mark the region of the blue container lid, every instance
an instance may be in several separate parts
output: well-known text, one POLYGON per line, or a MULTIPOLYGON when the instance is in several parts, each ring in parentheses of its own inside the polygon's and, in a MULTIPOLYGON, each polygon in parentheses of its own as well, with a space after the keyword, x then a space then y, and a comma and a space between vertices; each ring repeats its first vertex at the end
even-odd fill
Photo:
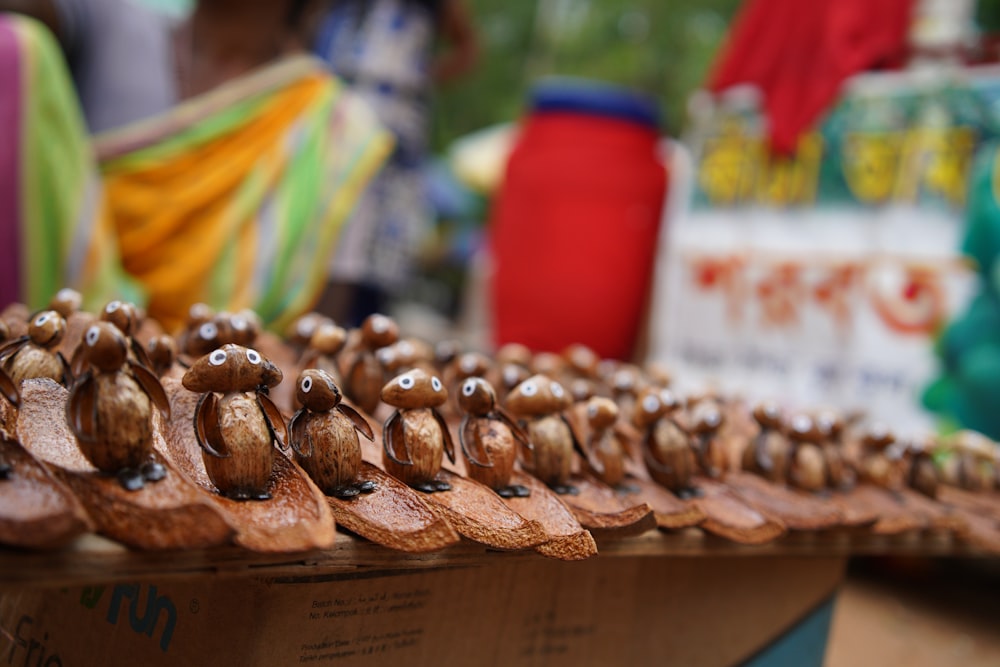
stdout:
POLYGON ((565 77, 545 78, 533 87, 530 94, 530 107, 533 112, 573 112, 611 117, 636 123, 657 130, 660 126, 660 112, 658 103, 651 97, 618 85, 585 79, 565 77))

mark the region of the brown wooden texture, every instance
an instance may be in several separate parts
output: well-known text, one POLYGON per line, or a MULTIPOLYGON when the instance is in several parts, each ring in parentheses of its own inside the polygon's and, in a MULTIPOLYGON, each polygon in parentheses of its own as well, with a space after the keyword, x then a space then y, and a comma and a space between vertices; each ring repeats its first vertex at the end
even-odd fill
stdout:
POLYGON ((727 486, 754 508, 781 521, 791 530, 823 530, 841 525, 842 518, 837 505, 816 496, 768 482, 756 474, 745 472, 732 472, 727 474, 724 481, 727 486))
POLYGON ((690 501, 702 510, 707 517, 699 526, 709 532, 733 541, 745 544, 762 544, 778 538, 786 532, 786 526, 776 519, 766 516, 749 505, 721 482, 698 476, 695 480, 695 485, 702 495, 690 501))

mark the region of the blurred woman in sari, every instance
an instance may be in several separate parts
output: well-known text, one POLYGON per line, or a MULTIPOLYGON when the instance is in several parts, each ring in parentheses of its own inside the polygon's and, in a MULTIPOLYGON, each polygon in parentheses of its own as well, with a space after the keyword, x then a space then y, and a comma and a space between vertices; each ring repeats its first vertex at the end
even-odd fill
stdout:
POLYGON ((279 327, 313 306, 324 284, 326 265, 344 221, 365 186, 390 151, 391 141, 364 104, 302 48, 298 33, 305 4, 302 0, 203 0, 184 22, 148 19, 126 0, 55 0, 35 2, 0 0, 0 8, 26 9, 49 24, 49 30, 22 15, 0 15, 0 69, 17 75, 0 76, 0 120, 11 119, 1 129, 13 149, 0 154, 0 247, 13 261, 3 263, 0 301, 19 299, 38 309, 63 285, 80 288, 92 308, 115 296, 138 301, 170 331, 181 325, 191 304, 204 301, 217 309, 253 308, 270 326, 279 327), (141 65, 137 76, 127 54, 107 54, 116 34, 108 34, 130 11, 143 22, 117 28, 124 34, 146 34, 145 45, 131 45, 131 60, 141 65), (53 33, 79 65, 71 69, 87 123, 98 132, 89 138, 53 33), (108 124, 107 117, 123 113, 129 116, 108 124))

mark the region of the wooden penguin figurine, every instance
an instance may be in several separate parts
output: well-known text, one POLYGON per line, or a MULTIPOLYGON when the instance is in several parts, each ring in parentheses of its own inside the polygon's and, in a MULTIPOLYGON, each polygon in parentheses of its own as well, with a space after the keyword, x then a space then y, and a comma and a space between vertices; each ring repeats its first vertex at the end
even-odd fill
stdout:
POLYGON ((302 355, 300 363, 303 368, 315 368, 326 372, 334 383, 339 386, 342 382, 337 356, 345 346, 347 339, 347 334, 346 330, 330 321, 321 321, 315 327, 312 335, 309 339, 308 346, 302 355))
POLYGON ((374 491, 377 485, 372 481, 358 481, 358 474, 362 459, 358 432, 371 441, 375 436, 368 421, 351 407, 343 403, 341 393, 330 374, 321 369, 306 369, 300 373, 296 387, 296 399, 303 407, 295 413, 289 423, 289 443, 294 453, 294 460, 305 470, 324 493, 343 499, 374 491))
POLYGON ((508 414, 498 405, 494 388, 486 379, 473 377, 465 380, 461 385, 457 401, 463 416, 459 432, 461 449, 468 463, 467 470, 469 476, 493 489, 502 497, 528 497, 531 490, 521 485, 511 485, 510 481, 518 454, 518 444, 529 452, 532 448, 527 436, 508 414))
POLYGON ((128 357, 128 343, 124 334, 113 323, 96 322, 85 331, 79 348, 88 369, 73 383, 67 403, 67 421, 85 458, 102 472, 116 475, 121 485, 128 490, 139 490, 147 481, 154 482, 163 478, 167 471, 162 465, 152 460, 153 442, 152 406, 158 408, 165 420, 169 418, 170 409, 167 397, 157 378, 149 369, 128 357))
POLYGON ((889 490, 897 492, 903 488, 904 482, 904 467, 900 449, 896 447, 896 438, 883 424, 874 424, 863 435, 861 440, 860 471, 860 477, 864 480, 889 490))
MULTIPOLYGON (((16 412, 20 404, 20 393, 17 385, 0 367, 0 394, 6 402, 3 410, 11 410, 16 412)), ((12 467, 5 457, 1 448, 0 451, 0 481, 9 478, 12 471, 12 467)), ((5 418, 0 425, 0 437, 12 438, 13 428, 8 429, 5 424, 8 422, 5 418)), ((17 420, 11 419, 9 421, 13 422, 17 420)))
POLYGON ((77 291, 71 288, 62 288, 53 296, 48 305, 48 309, 58 312, 63 318, 68 320, 71 315, 79 311, 82 306, 82 295, 77 291))
POLYGON ((559 494, 579 494, 578 489, 568 484, 572 471, 574 450, 581 451, 580 446, 563 412, 571 405, 572 399, 562 385, 543 374, 535 374, 514 388, 505 398, 505 407, 520 420, 533 447, 530 458, 526 463, 533 474, 559 494))
POLYGON ((633 419, 634 424, 643 433, 642 442, 643 459, 651 478, 683 499, 699 495, 698 489, 694 486, 692 480, 697 471, 697 467, 691 436, 677 421, 674 415, 680 407, 679 402, 671 391, 663 389, 647 388, 640 393, 633 419))
POLYGON ((380 394, 383 388, 383 371, 375 355, 378 349, 395 343, 399 338, 398 325, 390 318, 381 314, 372 314, 363 321, 360 331, 360 341, 346 365, 344 390, 348 398, 367 414, 372 414, 378 406, 380 394))
POLYGON ((619 415, 619 408, 611 398, 596 396, 590 398, 586 403, 586 418, 589 430, 583 449, 584 458, 595 475, 610 486, 624 489, 626 450, 621 441, 621 436, 615 428, 619 415))
POLYGON ((152 370, 158 377, 162 377, 172 368, 178 357, 178 347, 175 339, 168 334, 160 334, 150 338, 147 343, 146 348, 146 355, 151 365, 152 370))
POLYGON ((997 481, 996 460, 996 445, 992 440, 978 432, 967 430, 963 430, 956 433, 951 443, 952 455, 947 459, 946 467, 953 484, 970 491, 988 491, 995 489, 997 481))
MULTIPOLYGON (((115 325, 125 337, 128 347, 128 355, 130 359, 145 366, 151 370, 152 365, 147 356, 145 350, 135 337, 141 323, 142 318, 138 308, 134 304, 124 301, 114 300, 107 303, 99 315, 99 319, 115 325)), ((74 365, 74 374, 78 376, 82 369, 78 370, 74 365)))
POLYGON ((447 401, 447 391, 439 378, 418 368, 395 377, 383 387, 380 396, 382 401, 396 408, 383 427, 383 463, 387 472, 415 489, 429 493, 450 490, 450 484, 436 479, 441 468, 442 454, 446 454, 451 462, 455 462, 453 442, 446 422, 436 408, 447 401))
POLYGON ((831 411, 821 411, 814 419, 823 436, 821 443, 821 447, 826 465, 828 485, 831 489, 845 491, 853 487, 857 480, 856 471, 847 461, 843 443, 844 421, 839 415, 831 411))
POLYGON ((790 443, 784 432, 783 418, 780 409, 775 403, 767 401, 760 403, 754 407, 752 414, 759 427, 759 432, 742 452, 742 469, 756 473, 774 483, 784 484, 786 480, 789 462, 790 443))
POLYGON ((66 386, 70 384, 71 375, 68 364, 62 354, 56 350, 66 331, 66 320, 56 311, 48 310, 34 315, 29 322, 27 334, 10 341, 0 349, 0 366, 19 387, 23 380, 35 378, 48 378, 66 386))
POLYGON ((722 441, 718 433, 726 420, 721 407, 715 399, 703 399, 698 401, 691 407, 689 416, 690 424, 689 428, 692 438, 692 443, 697 461, 702 472, 709 477, 715 479, 722 476, 727 467, 727 459, 722 441))
POLYGON ((790 441, 790 462, 788 476, 792 485, 802 490, 818 493, 825 490, 829 479, 826 462, 821 445, 825 435, 815 420, 804 414, 797 414, 792 417, 788 425, 788 437, 790 441))
POLYGON ((280 412, 265 392, 281 382, 282 372, 256 350, 229 343, 197 360, 183 376, 182 385, 190 391, 203 394, 195 410, 194 421, 196 438, 203 451, 203 460, 208 476, 223 495, 238 500, 271 498, 269 486, 274 458, 273 442, 283 448, 286 437, 286 425, 280 412))
POLYGON ((926 496, 932 498, 937 498, 939 478, 933 455, 936 448, 935 438, 930 436, 923 441, 915 440, 909 443, 904 452, 904 458, 908 463, 907 478, 907 484, 926 496))

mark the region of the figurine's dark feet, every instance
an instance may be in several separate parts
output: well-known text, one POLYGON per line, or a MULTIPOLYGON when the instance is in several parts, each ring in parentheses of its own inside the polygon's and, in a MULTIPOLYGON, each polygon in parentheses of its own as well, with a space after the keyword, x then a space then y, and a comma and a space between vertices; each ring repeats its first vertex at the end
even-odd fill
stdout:
POLYGON ((640 489, 637 485, 624 483, 616 486, 616 490, 620 493, 629 494, 634 494, 639 493, 640 489))
POLYGON ((369 481, 364 481, 356 485, 357 490, 361 493, 368 494, 373 492, 377 489, 377 485, 374 481, 368 480, 369 481))
POLYGON ((558 484, 554 485, 550 485, 550 487, 553 491, 559 495, 579 495, 579 489, 574 486, 570 485, 565 485, 558 484))
POLYGON ((245 501, 251 499, 250 493, 244 490, 237 490, 224 494, 227 498, 238 501, 245 501))
POLYGON ((433 484, 435 491, 440 492, 448 491, 452 488, 450 484, 446 482, 438 480, 434 480, 433 484))
POLYGON ((700 497, 703 495, 703 491, 700 488, 691 486, 693 487, 688 487, 677 492, 676 493, 677 497, 683 500, 688 500, 694 498, 700 497))
POLYGON ((828 489, 822 489, 815 492, 816 496, 823 499, 828 499, 832 497, 832 492, 828 489))
POLYGON ((530 496, 530 489, 522 485, 511 485, 497 490, 498 495, 504 498, 512 498, 516 497, 523 498, 530 496))
POLYGON ((141 466, 140 471, 141 474, 144 479, 149 482, 157 482, 165 478, 167 471, 164 465, 155 461, 149 461, 141 466))
POLYGON ((270 500, 273 496, 267 492, 256 493, 251 495, 251 499, 255 500, 262 501, 270 500))
POLYGON ((335 497, 344 500, 353 498, 359 495, 360 491, 354 486, 348 486, 346 485, 333 488, 329 494, 335 497))
POLYGON ((433 482, 426 482, 413 485, 413 488, 419 491, 426 493, 433 493, 437 490, 433 482))
POLYGON ((145 481, 142 473, 138 470, 130 468, 126 468, 119 471, 116 476, 119 483, 126 491, 136 491, 141 489, 145 486, 145 481))
POLYGON ((13 471, 12 466, 6 462, 0 462, 0 480, 9 479, 13 471))

